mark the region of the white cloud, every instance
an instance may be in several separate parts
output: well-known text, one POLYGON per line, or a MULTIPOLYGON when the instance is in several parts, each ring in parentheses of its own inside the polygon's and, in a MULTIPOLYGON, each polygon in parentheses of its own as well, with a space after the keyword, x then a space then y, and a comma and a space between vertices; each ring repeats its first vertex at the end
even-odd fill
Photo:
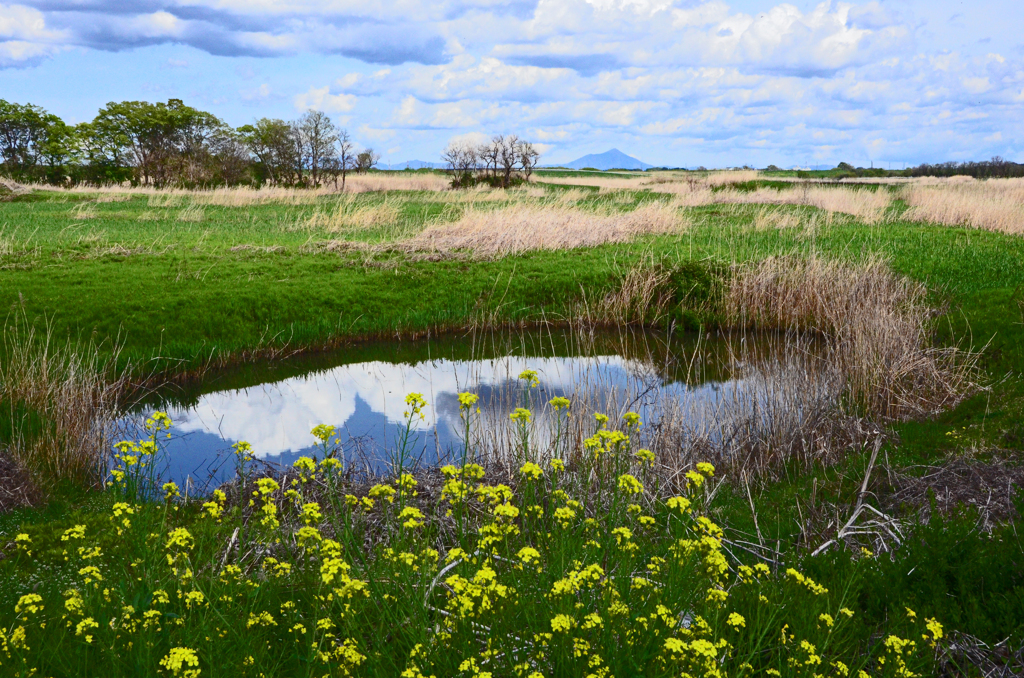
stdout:
POLYGON ((22 5, 12 5, 0 4, 0 68, 26 66, 36 63, 40 60, 51 56, 62 50, 62 45, 69 37, 66 33, 48 28, 44 14, 38 10, 22 5))
POLYGON ((330 113, 339 113, 352 111, 358 98, 350 94, 344 94, 332 95, 328 86, 320 88, 311 87, 308 91, 295 96, 294 101, 295 108, 300 111, 312 109, 319 110, 330 113))
MULTIPOLYGON (((545 158, 554 161, 616 146, 655 164, 735 164, 748 161, 792 165, 829 157, 867 164, 877 152, 919 161, 1024 151, 1024 133, 1017 122, 1024 114, 1024 64, 1017 34, 990 21, 966 19, 949 29, 949 0, 828 1, 812 6, 777 0, 537 0, 531 3, 467 0, 357 2, 353 0, 149 0, 135 8, 122 0, 19 0, 24 4, 0 5, 0 66, 30 66, 72 46, 124 60, 124 50, 163 45, 160 66, 170 64, 167 51, 182 49, 190 64, 201 64, 210 103, 225 97, 239 106, 259 105, 275 116, 287 117, 289 105, 346 115, 367 137, 422 159, 435 159, 449 136, 474 132, 518 132, 550 146, 545 158), (222 57, 257 56, 267 59, 213 63, 195 54, 195 49, 222 57), (245 69, 248 89, 239 89, 237 69, 245 69), (303 69, 301 80, 280 70, 303 69)), ((1016 11, 1012 0, 993 0, 978 12, 1016 11)), ((238 125, 252 114, 243 108, 238 120, 222 110, 214 111, 238 125)))

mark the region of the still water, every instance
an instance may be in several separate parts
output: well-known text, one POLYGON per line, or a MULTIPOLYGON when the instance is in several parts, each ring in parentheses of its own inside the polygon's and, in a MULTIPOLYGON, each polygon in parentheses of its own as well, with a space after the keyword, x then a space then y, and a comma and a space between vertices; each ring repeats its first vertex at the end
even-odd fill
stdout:
POLYGON ((732 384, 736 344, 745 340, 627 331, 579 333, 545 330, 500 335, 448 336, 428 340, 361 343, 330 353, 273 361, 208 374, 199 382, 167 389, 152 395, 125 420, 128 431, 137 433, 137 424, 156 409, 166 410, 174 422, 159 464, 161 478, 211 489, 235 473, 231 446, 242 439, 250 443, 258 459, 266 463, 290 465, 300 456, 316 454, 311 428, 320 423, 336 426, 347 466, 382 471, 405 425, 406 395, 420 392, 429 404, 424 419, 413 423, 412 456, 417 464, 433 464, 451 458, 463 445, 463 425, 459 415, 457 393, 468 391, 480 396, 477 426, 502 426, 515 406, 528 405, 535 410, 535 426, 542 428, 553 412, 541 406, 555 396, 567 397, 577 405, 577 416, 590 416, 597 409, 615 417, 634 409, 650 424, 658 421, 658 405, 667 394, 715 400, 732 384), (525 369, 536 370, 541 384, 530 390, 517 376, 525 369))

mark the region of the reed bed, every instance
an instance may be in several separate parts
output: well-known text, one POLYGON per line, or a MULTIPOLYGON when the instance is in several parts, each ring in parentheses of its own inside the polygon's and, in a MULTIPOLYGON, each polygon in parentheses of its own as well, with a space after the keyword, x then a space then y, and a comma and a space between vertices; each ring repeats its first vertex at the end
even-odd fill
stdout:
POLYGON ((259 188, 240 186, 204 189, 164 188, 124 185, 59 187, 46 184, 27 184, 25 190, 41 190, 75 194, 97 194, 99 202, 115 202, 131 196, 147 196, 151 207, 176 207, 185 204, 193 204, 230 207, 269 204, 288 204, 293 205, 314 204, 326 197, 343 193, 406 191, 444 192, 450 189, 448 176, 436 173, 412 173, 374 172, 365 174, 349 173, 343 190, 340 181, 336 186, 333 181, 315 188, 279 186, 264 186, 259 188))
POLYGON ((449 252, 470 249, 478 257, 500 257, 513 255, 532 250, 549 250, 591 247, 606 243, 630 241, 640 236, 681 232, 686 226, 686 221, 674 207, 660 202, 650 202, 630 212, 605 214, 561 207, 513 204, 490 210, 483 210, 470 206, 457 221, 432 225, 404 244, 408 249, 418 251, 449 252))
POLYGON ((395 224, 400 220, 405 200, 388 195, 383 202, 368 203, 357 199, 351 194, 339 199, 333 209, 319 208, 306 220, 302 223, 302 228, 308 230, 325 231, 329 233, 335 233, 348 230, 373 229, 395 224))
POLYGON ((983 229, 1017 235, 1024 234, 1024 179, 995 179, 977 180, 970 177, 954 177, 946 179, 927 179, 917 180, 902 187, 901 196, 909 206, 903 217, 909 220, 930 222, 983 229))
POLYGON ((7 453, 31 471, 34 479, 47 491, 60 487, 97 487, 107 466, 113 425, 117 417, 119 400, 127 385, 126 378, 112 373, 100 361, 96 347, 72 342, 59 343, 49 331, 39 332, 24 319, 8 320, 3 333, 3 359, 0 363, 0 404, 4 411, 0 414, 11 433, 7 453))

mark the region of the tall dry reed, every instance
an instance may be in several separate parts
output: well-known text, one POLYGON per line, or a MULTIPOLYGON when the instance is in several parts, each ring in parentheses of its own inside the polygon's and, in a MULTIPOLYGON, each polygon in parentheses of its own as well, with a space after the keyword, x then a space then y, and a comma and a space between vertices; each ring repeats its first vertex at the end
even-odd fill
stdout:
POLYGON ((300 225, 307 230, 315 230, 335 233, 346 230, 372 229, 395 224, 400 220, 404 201, 389 196, 382 202, 368 202, 357 200, 350 194, 336 202, 332 210, 326 207, 318 209, 300 225))
POLYGON ((105 366, 114 363, 101 363, 96 346, 81 346, 70 341, 60 344, 49 331, 39 332, 25 320, 9 318, 3 332, 2 360, 0 364, 0 413, 12 434, 6 444, 11 455, 29 469, 40 486, 50 489, 63 485, 95 487, 101 483, 112 441, 111 436, 119 399, 125 391, 128 381, 105 366))
POLYGON ((951 225, 960 225, 1018 235, 1024 234, 1024 179, 995 179, 977 180, 970 177, 953 177, 946 179, 921 179, 903 186, 901 196, 910 205, 903 218, 915 221, 926 221, 951 225))
POLYGON ((650 202, 630 212, 618 213, 599 213, 556 206, 541 206, 513 204, 490 210, 468 207, 460 219, 451 223, 434 224, 415 237, 404 242, 408 248, 421 251, 437 251, 472 250, 476 256, 487 257, 509 256, 531 250, 547 250, 591 247, 610 242, 626 242, 645 235, 679 232, 687 224, 675 208, 660 202, 650 202))
POLYGON ((882 259, 870 259, 857 265, 819 258, 771 257, 756 263, 737 266, 725 294, 723 311, 727 324, 736 327, 771 328, 800 332, 813 332, 824 337, 829 350, 826 357, 843 376, 850 398, 867 414, 882 421, 934 414, 955 405, 973 388, 977 378, 977 353, 955 347, 938 348, 931 345, 930 329, 934 311, 928 303, 926 286, 894 273, 882 259))

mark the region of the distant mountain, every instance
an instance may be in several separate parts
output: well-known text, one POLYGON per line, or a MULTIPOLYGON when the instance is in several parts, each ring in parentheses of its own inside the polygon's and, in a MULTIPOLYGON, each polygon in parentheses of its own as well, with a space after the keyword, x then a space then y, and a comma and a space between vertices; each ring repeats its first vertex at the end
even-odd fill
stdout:
POLYGON ((391 164, 386 167, 391 170, 418 169, 429 168, 436 169, 444 168, 444 163, 438 163, 416 160, 411 160, 406 162, 391 164))
POLYGON ((614 148, 601 154, 590 154, 568 163, 563 163, 562 166, 574 169, 591 168, 600 170, 621 169, 627 169, 644 170, 653 167, 614 148))

